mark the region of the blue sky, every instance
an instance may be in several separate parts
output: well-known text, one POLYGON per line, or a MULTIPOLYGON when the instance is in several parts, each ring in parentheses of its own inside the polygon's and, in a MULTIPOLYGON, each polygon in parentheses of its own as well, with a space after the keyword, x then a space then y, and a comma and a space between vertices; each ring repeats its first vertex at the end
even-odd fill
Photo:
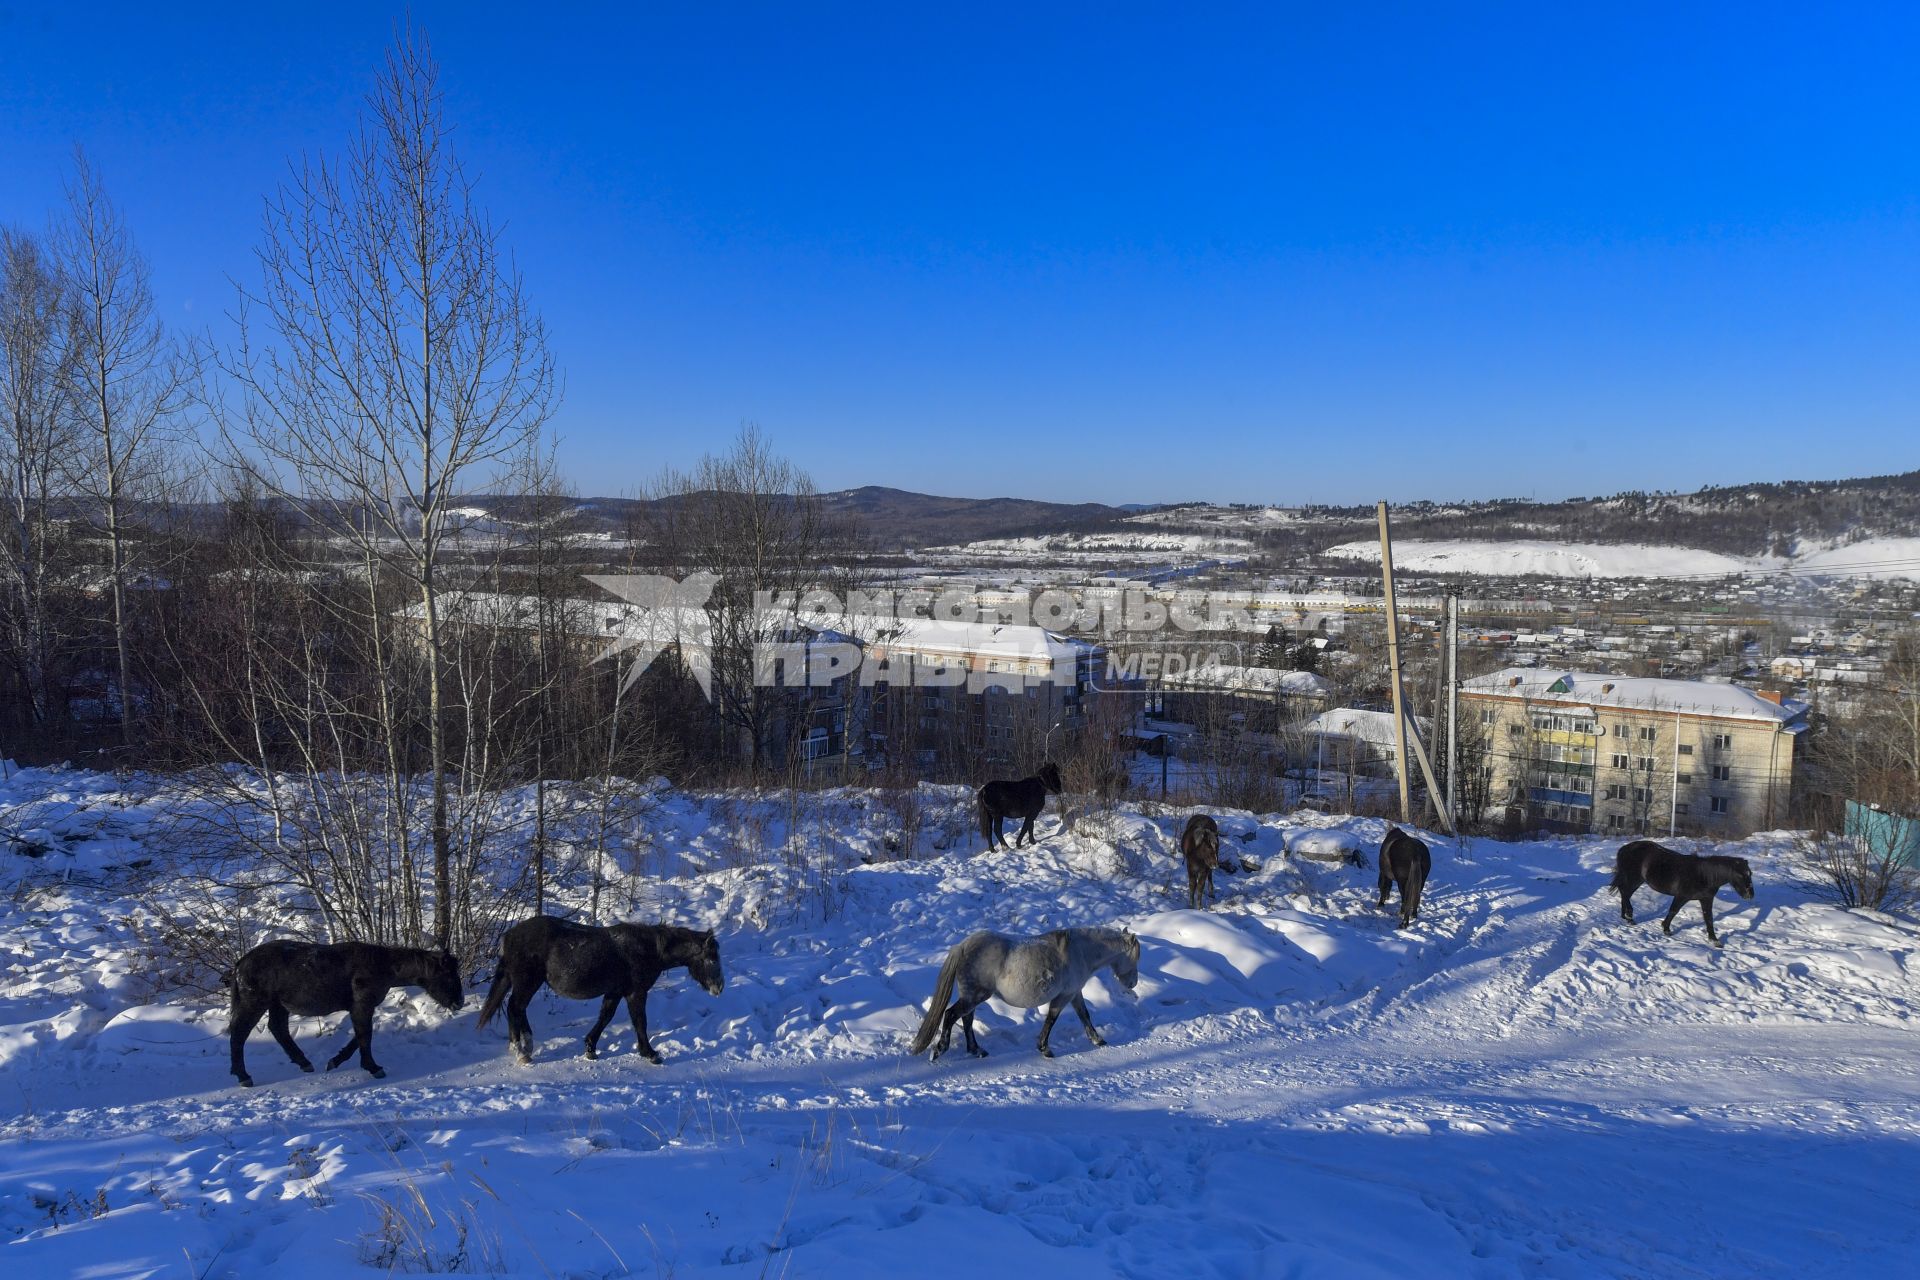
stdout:
MULTIPOLYGON (((565 374, 562 462, 584 493, 627 493, 667 464, 684 465, 752 420, 826 489, 874 482, 933 492, 1112 501, 1323 501, 1576 494, 1908 470, 1920 457, 1920 11, 1887 8, 1471 6, 1449 16, 1426 6, 1011 6, 687 5, 598 10, 414 3, 440 60, 458 147, 509 238, 565 374)), ((0 220, 38 226, 55 206, 72 142, 86 144, 149 254, 168 321, 223 336, 234 276, 249 276, 261 202, 293 155, 342 145, 400 6, 31 6, 0 0, 0 220)))

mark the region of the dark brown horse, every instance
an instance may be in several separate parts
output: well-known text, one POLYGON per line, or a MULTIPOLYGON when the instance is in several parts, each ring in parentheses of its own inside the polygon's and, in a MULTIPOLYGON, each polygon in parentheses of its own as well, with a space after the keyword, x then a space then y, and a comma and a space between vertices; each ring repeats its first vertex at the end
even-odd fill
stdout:
POLYGON ((1425 883, 1431 871, 1431 852, 1422 841, 1396 827, 1391 827, 1380 848, 1378 859, 1378 906, 1384 908, 1387 904, 1390 890, 1397 885, 1400 895, 1399 928, 1407 928, 1418 916, 1425 883))
POLYGON ((1190 817, 1180 839, 1180 846, 1186 863, 1190 909, 1200 909, 1202 893, 1211 901, 1217 898, 1212 879, 1214 870, 1220 866, 1220 835, 1216 821, 1208 815, 1197 814, 1190 817))
POLYGON ((458 1010, 465 1000, 455 958, 447 952, 361 943, 315 944, 284 940, 257 945, 242 957, 228 983, 231 989, 230 1049, 232 1073, 243 1087, 254 1084, 244 1064, 244 1046, 248 1035, 265 1014, 272 1035, 295 1065, 309 1074, 315 1069, 290 1034, 289 1015, 318 1016, 348 1011, 354 1036, 326 1065, 333 1071, 358 1049, 361 1066, 377 1079, 386 1073, 371 1057, 372 1013, 395 986, 417 986, 448 1010, 458 1010))
POLYGON ((567 999, 601 999, 601 1012, 585 1038, 586 1057, 597 1058, 597 1041, 625 998, 637 1039, 636 1052, 657 1066, 663 1060, 649 1041, 645 1004, 649 991, 663 973, 683 966, 709 994, 720 995, 725 983, 714 933, 672 926, 624 923, 607 926, 582 925, 543 914, 516 924, 503 936, 500 961, 476 1025, 484 1028, 505 1003, 512 1046, 523 1065, 532 1061, 533 1033, 525 1010, 543 984, 567 999))
POLYGON ((1043 763, 1036 775, 1020 780, 996 780, 987 782, 977 792, 978 823, 989 848, 1006 847, 1002 824, 1010 817, 1024 820, 1016 835, 1013 847, 1018 848, 1022 842, 1038 843, 1034 833, 1035 821, 1042 811, 1048 794, 1061 794, 1063 787, 1060 771, 1054 763, 1043 763))
POLYGON ((1721 945, 1714 928, 1712 902, 1719 887, 1730 884, 1741 898, 1751 900, 1754 896, 1751 868, 1746 859, 1727 856, 1694 856, 1673 851, 1651 840, 1635 840, 1622 847, 1616 855, 1616 868, 1608 887, 1620 894, 1622 919, 1633 923, 1632 895, 1642 884, 1673 897, 1663 922, 1663 931, 1670 936, 1673 919, 1687 901, 1699 901, 1711 943, 1721 945))

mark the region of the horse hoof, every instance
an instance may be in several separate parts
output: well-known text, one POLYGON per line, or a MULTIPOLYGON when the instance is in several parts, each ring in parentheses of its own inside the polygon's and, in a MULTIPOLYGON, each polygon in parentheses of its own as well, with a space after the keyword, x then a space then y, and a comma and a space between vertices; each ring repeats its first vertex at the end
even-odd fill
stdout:
POLYGON ((969 1050, 970 1056, 977 1058, 983 1058, 989 1055, 986 1050, 979 1048, 974 1048, 969 1050))
POLYGON ((533 1064, 533 1060, 529 1054, 521 1053, 516 1055, 518 1064, 524 1067, 528 1067, 533 1064))
POLYGON ((656 1052, 643 1055, 647 1061, 657 1066, 665 1064, 662 1056, 656 1052))
POLYGON ((305 1062, 297 1064, 303 1073, 313 1074, 316 1068, 309 1062, 305 1062))
POLYGON ((239 1087, 248 1088, 254 1087, 254 1081, 249 1077, 243 1076, 237 1078, 237 1083, 239 1087))
POLYGON ((383 1068, 376 1067, 372 1067, 368 1069, 371 1076, 377 1079, 384 1079, 387 1074, 383 1068))
POLYGON ((1041 1056, 1045 1058, 1051 1059, 1056 1055, 1048 1048, 1043 1047, 1039 1051, 1041 1056))
POLYGON ((589 1060, 597 1060, 599 1056, 596 1048, 590 1046, 585 1049, 585 1057, 589 1060))

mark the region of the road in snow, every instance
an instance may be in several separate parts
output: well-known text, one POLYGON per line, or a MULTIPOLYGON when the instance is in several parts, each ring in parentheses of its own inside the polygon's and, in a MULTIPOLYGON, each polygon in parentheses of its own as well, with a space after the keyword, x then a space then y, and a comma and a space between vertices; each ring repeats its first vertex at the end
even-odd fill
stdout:
MULTIPOLYGON (((0 1217, 15 1275, 301 1276, 437 1266, 531 1276, 713 1276, 1007 1273, 1166 1276, 1792 1276, 1905 1274, 1920 1238, 1920 1058, 1916 1053, 1914 925, 1819 905, 1791 880, 1767 837, 1739 845, 1756 866, 1757 901, 1720 903, 1724 950, 1711 948, 1694 913, 1663 938, 1651 893, 1630 927, 1603 888, 1612 844, 1568 839, 1437 849, 1423 919, 1405 934, 1372 905, 1372 872, 1284 857, 1288 834, 1330 825, 1378 842, 1378 821, 1223 815, 1227 852, 1262 864, 1222 883, 1216 910, 1187 912, 1172 851, 1186 812, 1093 814, 1067 835, 1050 810, 1041 848, 988 854, 954 849, 864 867, 882 827, 865 796, 842 792, 821 801, 815 856, 841 871, 725 865, 759 820, 753 803, 673 794, 647 817, 656 846, 713 871, 634 883, 649 915, 720 927, 729 986, 715 999, 675 974, 655 992, 650 1021, 666 1067, 639 1062, 623 1018, 596 1063, 578 1056, 592 1006, 543 998, 535 1003, 536 1065, 512 1065, 500 1029, 441 1014, 420 997, 391 998, 378 1023, 382 1083, 350 1070, 302 1077, 261 1031, 248 1046, 256 1090, 231 1087, 219 1009, 153 1001, 138 979, 127 875, 93 871, 48 884, 47 862, 6 856, 0 1081, 12 1110, 0 1131, 0 1217), (1097 978, 1087 996, 1111 1048, 1093 1050, 1070 1017, 1056 1029, 1052 1062, 1033 1052, 1037 1015, 991 1006, 981 1014, 987 1060, 907 1058, 902 1051, 947 945, 977 926, 1025 932, 1086 923, 1126 924, 1144 939, 1138 994, 1097 978)), ((167 807, 164 793, 116 805, 111 779, 29 772, 7 785, 55 836, 111 811, 121 854, 144 847, 140 815, 167 807)), ((332 1019, 295 1024, 311 1056, 342 1038, 332 1019)), ((951 832, 962 793, 923 789, 951 832)))

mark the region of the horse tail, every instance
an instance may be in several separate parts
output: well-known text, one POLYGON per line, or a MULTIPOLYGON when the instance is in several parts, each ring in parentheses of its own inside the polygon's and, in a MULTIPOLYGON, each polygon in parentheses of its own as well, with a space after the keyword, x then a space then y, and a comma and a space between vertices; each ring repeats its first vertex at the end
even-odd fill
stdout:
POLYGON ((962 945, 956 945, 950 951, 940 971, 928 1011, 909 1048, 910 1053, 919 1054, 930 1046, 939 1028, 953 990, 961 963, 962 945))
POLYGON ((1635 846, 1631 843, 1623 847, 1616 855, 1616 865, 1608 886, 1610 890, 1618 892, 1626 889, 1631 878, 1628 873, 1629 853, 1635 846))
POLYGON ((503 954, 497 966, 485 1001, 479 1012, 476 1023, 476 1030, 485 1028, 505 1002, 510 986, 509 970, 503 954))

